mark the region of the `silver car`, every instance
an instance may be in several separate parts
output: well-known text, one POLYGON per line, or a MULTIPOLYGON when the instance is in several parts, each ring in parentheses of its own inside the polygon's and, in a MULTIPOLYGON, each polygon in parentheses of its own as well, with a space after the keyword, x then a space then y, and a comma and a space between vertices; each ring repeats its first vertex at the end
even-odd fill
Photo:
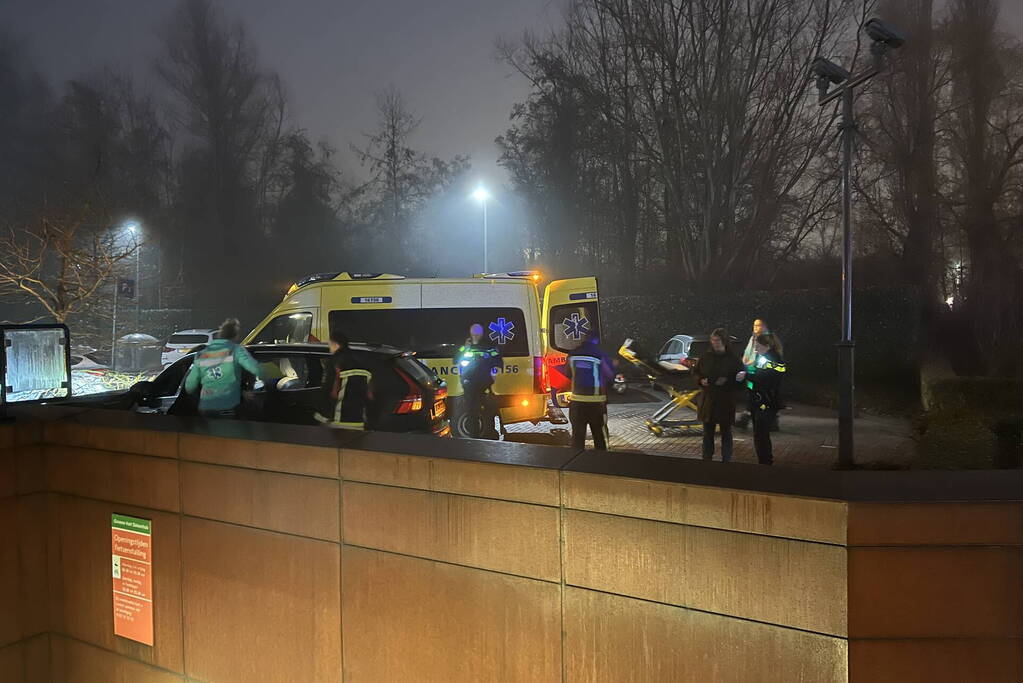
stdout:
POLYGON ((209 344, 213 339, 217 329, 189 329, 176 332, 170 336, 165 345, 161 357, 162 365, 165 367, 175 362, 197 346, 209 344))

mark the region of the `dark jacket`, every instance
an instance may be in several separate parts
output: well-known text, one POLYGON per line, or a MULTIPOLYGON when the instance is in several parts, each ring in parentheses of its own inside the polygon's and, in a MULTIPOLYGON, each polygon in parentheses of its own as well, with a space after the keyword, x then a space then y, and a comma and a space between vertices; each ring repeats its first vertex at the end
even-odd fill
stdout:
POLYGON ((734 422, 736 407, 736 391, 741 387, 736 381, 736 375, 744 369, 740 359, 729 349, 719 355, 710 349, 702 355, 693 371, 697 384, 701 390, 701 396, 698 413, 699 420, 705 423, 712 423, 730 425, 734 422), (703 387, 701 383, 701 379, 707 379, 709 386, 703 387))
POLYGON ((750 410, 779 410, 782 406, 780 387, 786 371, 786 367, 780 356, 770 351, 766 354, 755 358, 753 363, 747 367, 747 384, 750 394, 750 410))
POLYGON ((330 356, 327 372, 322 387, 316 419, 333 427, 361 430, 366 428, 369 406, 372 396, 372 372, 369 366, 361 361, 358 354, 347 348, 342 348, 330 356))
POLYGON ((566 371, 571 379, 572 393, 572 401, 585 402, 606 402, 608 386, 613 382, 614 374, 611 360, 597 344, 587 340, 570 352, 566 362, 566 371))
POLYGON ((468 340, 460 347, 454 361, 459 370, 460 381, 464 389, 468 384, 477 389, 489 387, 493 383, 495 371, 502 365, 501 353, 491 345, 482 340, 475 344, 468 340))

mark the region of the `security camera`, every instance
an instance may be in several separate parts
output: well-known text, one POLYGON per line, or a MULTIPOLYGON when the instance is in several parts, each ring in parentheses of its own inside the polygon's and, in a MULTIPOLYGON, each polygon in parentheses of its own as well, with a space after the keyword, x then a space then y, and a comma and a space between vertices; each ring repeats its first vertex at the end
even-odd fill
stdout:
POLYGON ((831 83, 836 85, 848 80, 851 76, 850 72, 826 58, 818 56, 812 61, 811 68, 816 77, 821 80, 825 79, 831 83))
POLYGON ((906 39, 904 35, 897 29, 877 18, 871 18, 865 23, 863 27, 869 38, 877 43, 881 43, 887 47, 896 49, 901 47, 905 43, 906 39))

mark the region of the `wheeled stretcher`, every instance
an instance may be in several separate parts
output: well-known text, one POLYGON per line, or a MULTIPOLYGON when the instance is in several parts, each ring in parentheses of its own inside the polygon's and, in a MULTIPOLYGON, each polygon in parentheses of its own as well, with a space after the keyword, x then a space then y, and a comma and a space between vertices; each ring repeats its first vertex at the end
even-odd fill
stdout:
POLYGON ((654 362, 641 358, 640 353, 635 347, 632 339, 626 339, 618 352, 620 356, 641 370, 651 383, 667 392, 670 398, 657 409, 644 423, 650 432, 659 437, 664 434, 665 429, 676 429, 687 433, 702 432, 702 424, 697 417, 698 406, 695 401, 700 392, 699 388, 692 387, 692 379, 687 367, 664 363, 654 362))

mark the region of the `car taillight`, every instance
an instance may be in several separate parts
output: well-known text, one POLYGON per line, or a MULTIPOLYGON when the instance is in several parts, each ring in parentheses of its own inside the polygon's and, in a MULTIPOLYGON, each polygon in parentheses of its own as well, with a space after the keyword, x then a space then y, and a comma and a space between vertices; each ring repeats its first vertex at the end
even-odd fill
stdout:
POLYGON ((409 391, 403 399, 398 404, 395 410, 395 414, 408 414, 418 412, 423 408, 423 398, 422 393, 418 385, 405 373, 399 369, 396 370, 408 386, 409 391))
POLYGON ((696 359, 688 358, 684 358, 686 359, 682 359, 681 364, 686 367, 692 369, 696 364, 696 359))

